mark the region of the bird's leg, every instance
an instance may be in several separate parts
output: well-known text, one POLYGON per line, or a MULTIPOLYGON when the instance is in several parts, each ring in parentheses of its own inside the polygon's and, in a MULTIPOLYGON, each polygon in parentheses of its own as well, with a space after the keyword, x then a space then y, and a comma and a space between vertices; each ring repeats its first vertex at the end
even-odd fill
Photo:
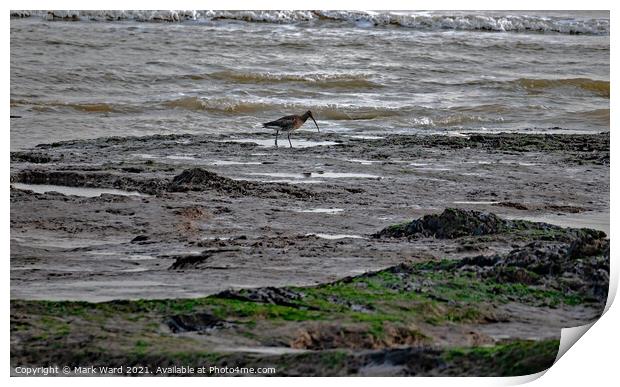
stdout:
POLYGON ((275 140, 275 145, 276 149, 278 147, 277 140, 279 132, 279 130, 277 130, 275 140))
POLYGON ((292 147, 292 142, 291 144, 290 136, 291 132, 289 132, 288 135, 288 139, 290 147, 291 149, 292 147))

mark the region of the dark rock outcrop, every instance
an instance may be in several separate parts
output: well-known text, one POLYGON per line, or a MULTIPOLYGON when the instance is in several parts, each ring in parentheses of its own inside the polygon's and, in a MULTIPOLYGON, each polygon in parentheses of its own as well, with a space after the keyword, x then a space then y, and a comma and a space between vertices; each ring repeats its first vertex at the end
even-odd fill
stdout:
POLYGON ((167 190, 169 182, 166 178, 146 178, 138 179, 107 172, 91 172, 64 170, 59 171, 39 170, 33 170, 27 169, 21 171, 16 175, 11 177, 11 181, 29 184, 43 184, 91 188, 112 188, 130 191, 136 191, 152 195, 159 194, 167 190))
POLYGON ((280 197, 285 196, 303 199, 311 198, 317 195, 315 192, 292 185, 280 183, 266 183, 238 180, 234 180, 200 168, 194 168, 185 170, 171 179, 165 177, 157 178, 140 176, 140 170, 134 168, 130 171, 134 176, 101 171, 93 172, 88 171, 28 169, 22 170, 11 177, 11 182, 17 182, 29 184, 44 184, 91 188, 112 188, 130 191, 135 191, 151 195, 160 195, 167 192, 212 191, 232 196, 280 197))
POLYGON ((265 287, 266 288, 248 289, 239 291, 233 290, 228 290, 218 293, 216 297, 228 299, 232 299, 244 301, 248 301, 299 308, 301 306, 298 302, 303 298, 303 295, 287 288, 265 287))
POLYGON ((129 242, 131 243, 135 243, 144 242, 148 240, 150 238, 146 235, 138 235, 129 242))
POLYGON ((181 255, 171 256, 176 260, 167 270, 171 270, 202 269, 206 268, 213 269, 226 269, 226 267, 218 266, 213 266, 205 267, 205 265, 213 255, 220 253, 237 253, 240 249, 232 248, 223 248, 219 249, 209 249, 204 251, 199 254, 181 255))
POLYGON ((373 236, 380 237, 401 237, 410 236, 433 237, 441 239, 451 239, 466 236, 478 236, 499 233, 508 230, 508 222, 491 213, 485 213, 471 210, 467 210, 448 208, 443 213, 427 215, 411 222, 412 223, 391 226, 382 230, 373 236))
POLYGON ((497 255, 489 257, 481 256, 462 259, 458 264, 459 269, 476 273, 486 278, 492 278, 499 283, 520 283, 528 285, 538 285, 566 292, 573 292, 585 298, 602 303, 606 302, 609 285, 609 239, 597 238, 591 234, 585 234, 569 244, 563 243, 550 244, 541 242, 534 242, 523 247, 516 249, 505 255, 497 255))
POLYGON ((513 152, 555 152, 566 156, 566 162, 581 164, 609 165, 610 160, 609 156, 610 142, 610 132, 602 132, 595 136, 579 134, 537 134, 503 133, 492 134, 466 133, 467 137, 451 137, 443 135, 425 135, 391 136, 378 140, 365 142, 369 152, 380 147, 390 147, 396 152, 418 146, 449 149, 473 148, 490 151, 513 152))
POLYGON ((25 162, 41 164, 44 163, 48 163, 54 160, 52 157, 47 154, 43 153, 27 152, 11 152, 11 162, 25 162))
POLYGON ((209 313, 196 313, 194 314, 182 314, 171 316, 165 321, 166 323, 173 333, 204 331, 212 329, 222 328, 230 324, 226 321, 220 319, 209 313))
POLYGON ((180 174, 174 177, 168 188, 169 191, 174 192, 201 191, 213 190, 230 195, 237 196, 247 196, 251 195, 261 197, 279 197, 286 196, 304 199, 314 197, 316 193, 293 185, 277 183, 265 183, 231 179, 200 168, 193 168, 185 170, 180 174))
POLYGON ((199 191, 212 190, 242 194, 247 194, 247 188, 245 182, 236 181, 232 179, 217 175, 218 174, 199 168, 186 169, 180 174, 174 177, 168 189, 173 192, 199 191))
POLYGON ((399 224, 390 226, 372 235, 376 238, 386 237, 391 238, 403 238, 433 237, 440 239, 453 239, 465 237, 475 237, 508 233, 513 233, 514 237, 521 237, 528 240, 541 240, 570 243, 579 238, 593 238, 597 240, 605 237, 605 233, 598 230, 565 228, 545 223, 522 220, 509 220, 503 219, 494 214, 470 210, 448 208, 440 214, 431 214, 407 223, 399 224))

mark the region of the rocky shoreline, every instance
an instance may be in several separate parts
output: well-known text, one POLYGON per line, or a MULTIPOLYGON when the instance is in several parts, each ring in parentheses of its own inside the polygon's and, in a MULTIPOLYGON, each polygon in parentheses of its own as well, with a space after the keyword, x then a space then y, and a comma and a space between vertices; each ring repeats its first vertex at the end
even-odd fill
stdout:
POLYGON ((561 328, 585 324, 598 318, 605 306, 609 277, 609 135, 469 134, 462 136, 392 136, 370 139, 301 132, 295 149, 271 147, 272 136, 255 132, 239 138, 185 135, 93 139, 49 144, 11 154, 11 365, 119 365, 276 367, 277 375, 455 375, 502 376, 534 373, 549 367, 555 359, 561 328))

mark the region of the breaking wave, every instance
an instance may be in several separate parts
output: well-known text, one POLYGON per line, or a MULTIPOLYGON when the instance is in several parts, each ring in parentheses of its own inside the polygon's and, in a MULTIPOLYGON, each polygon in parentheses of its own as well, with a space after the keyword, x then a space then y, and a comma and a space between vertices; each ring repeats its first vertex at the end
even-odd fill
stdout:
POLYGON ((609 35, 611 21, 607 18, 589 18, 579 19, 567 17, 553 16, 548 17, 527 15, 483 15, 471 13, 435 13, 395 12, 383 11, 379 12, 363 11, 216 11, 206 10, 136 11, 125 11, 84 10, 80 11, 11 11, 11 18, 40 17, 50 20, 93 21, 108 21, 131 20, 141 22, 168 22, 233 20, 238 21, 289 24, 315 22, 337 22, 368 26, 393 26, 425 30, 456 30, 473 31, 561 33, 568 34, 609 35))
POLYGON ((139 111, 141 110, 133 106, 127 105, 104 103, 65 103, 52 101, 50 102, 39 102, 24 100, 12 100, 10 102, 10 107, 25 106, 37 111, 52 111, 62 109, 71 109, 82 112, 91 113, 130 113, 139 111))
POLYGON ((525 90, 532 93, 539 93, 546 90, 561 89, 563 93, 567 93, 570 88, 576 89, 580 91, 586 91, 601 97, 610 98, 610 82, 602 80, 595 80, 588 78, 566 78, 562 79, 526 78, 520 78, 518 79, 503 81, 487 80, 487 79, 471 81, 460 83, 438 84, 441 85, 471 87, 494 87, 508 89, 512 90, 517 89, 525 90))
POLYGON ((573 87, 593 93, 603 97, 610 98, 610 81, 593 80, 588 78, 555 79, 538 79, 522 78, 512 81, 518 86, 528 90, 535 91, 564 87, 573 87))
POLYGON ((251 113, 261 111, 274 106, 266 103, 241 101, 225 99, 208 99, 197 97, 185 97, 163 102, 162 105, 168 108, 179 108, 188 110, 207 111, 227 113, 251 113))
POLYGON ((574 112, 572 116, 583 119, 583 118, 597 122, 599 122, 603 125, 609 125, 610 119, 610 109, 596 109, 594 110, 590 110, 578 112, 574 112))
POLYGON ((195 97, 184 97, 177 99, 163 102, 162 105, 168 108, 178 108, 190 110, 207 111, 218 113, 244 113, 248 114, 267 111, 274 111, 289 112, 289 114, 296 112, 300 114, 309 109, 311 109, 315 115, 328 120, 368 120, 380 118, 405 115, 411 112, 407 109, 372 107, 349 106, 335 105, 331 104, 310 106, 292 103, 246 101, 231 99, 214 99, 195 97))
POLYGON ((282 74, 266 72, 262 73, 229 71, 223 71, 210 74, 206 77, 238 83, 248 83, 252 84, 263 83, 273 83, 296 82, 325 87, 362 88, 373 88, 380 87, 383 85, 371 81, 369 75, 359 74, 325 74, 321 73, 287 74, 282 74))
POLYGON ((181 109, 193 111, 204 111, 218 114, 244 114, 251 115, 268 111, 273 112, 279 112, 283 115, 297 112, 301 114, 309 109, 323 119, 332 120, 368 120, 387 117, 404 116, 411 113, 411 108, 394 108, 329 104, 307 105, 296 103, 289 103, 277 101, 250 101, 231 98, 208 98, 196 96, 187 96, 163 101, 153 101, 138 105, 99 103, 62 103, 54 101, 45 101, 45 102, 14 99, 10 101, 10 107, 25 107, 38 111, 61 111, 66 108, 85 113, 133 113, 164 109, 181 109))
POLYGON ((423 116, 414 117, 409 121, 413 127, 420 128, 431 128, 454 127, 460 127, 473 124, 498 124, 504 122, 504 119, 500 116, 494 117, 490 117, 478 115, 466 114, 446 114, 435 117, 423 116))
POLYGON ((178 99, 162 102, 166 108, 178 108, 197 111, 207 111, 212 113, 231 114, 245 114, 252 115, 256 113, 273 112, 272 114, 300 114, 310 109, 318 120, 345 121, 395 119, 402 125, 411 125, 415 127, 424 127, 429 128, 459 126, 477 123, 500 123, 504 121, 501 115, 488 116, 448 110, 436 110, 418 106, 389 107, 328 104, 321 104, 309 106, 296 103, 245 101, 230 99, 215 99, 195 97, 186 97, 178 99))

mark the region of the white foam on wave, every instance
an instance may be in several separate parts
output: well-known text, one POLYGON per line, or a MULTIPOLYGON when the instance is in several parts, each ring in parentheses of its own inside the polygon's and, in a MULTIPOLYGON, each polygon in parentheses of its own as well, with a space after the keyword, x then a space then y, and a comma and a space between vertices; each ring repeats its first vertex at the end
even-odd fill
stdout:
POLYGON ((464 13, 460 12, 439 14, 431 12, 349 11, 253 11, 193 10, 139 11, 124 10, 120 11, 95 10, 45 11, 17 11, 11 11, 11 17, 40 17, 50 20, 111 21, 128 20, 144 22, 168 22, 229 20, 251 22, 287 24, 309 22, 347 22, 358 27, 389 26, 396 26, 424 30, 455 30, 513 32, 551 32, 555 33, 609 35, 611 21, 607 18, 579 18, 564 16, 536 16, 528 14, 517 14, 493 15, 478 13, 464 13))

